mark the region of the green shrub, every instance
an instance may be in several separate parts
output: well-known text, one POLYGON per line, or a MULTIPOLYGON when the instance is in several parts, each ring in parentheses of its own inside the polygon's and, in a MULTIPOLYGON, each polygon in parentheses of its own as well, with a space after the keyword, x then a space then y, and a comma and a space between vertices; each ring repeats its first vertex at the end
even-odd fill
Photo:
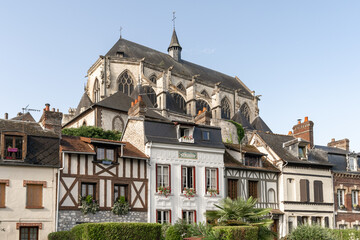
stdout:
POLYGON ((58 232, 54 232, 49 234, 48 236, 48 240, 72 240, 74 239, 72 233, 69 231, 60 231, 58 232))
POLYGON ((248 226, 215 226, 217 227, 213 227, 213 232, 214 230, 215 234, 219 235, 219 239, 224 240, 231 240, 235 239, 242 240, 257 240, 258 238, 258 227, 248 226))
POLYGON ((351 229, 332 229, 331 231, 334 238, 334 239, 341 240, 347 240, 360 239, 360 232, 359 230, 351 229))
POLYGON ((78 128, 68 128, 62 129, 62 133, 63 135, 74 136, 79 136, 92 138, 96 138, 114 140, 120 140, 121 138, 122 133, 118 131, 108 130, 103 130, 102 128, 91 126, 82 126, 78 128))
POLYGON ((316 225, 299 225, 288 237, 289 240, 315 240, 313 239, 320 240, 334 240, 337 238, 334 238, 332 233, 330 229, 324 228, 320 226, 316 225))
POLYGON ((129 210, 130 207, 128 202, 126 201, 124 196, 119 197, 112 208, 112 212, 116 215, 124 215, 128 214, 129 210))
POLYGON ((165 236, 165 240, 182 240, 181 233, 173 226, 169 226, 166 231, 165 236))
POLYGON ((73 227, 70 231, 72 236, 74 240, 82 240, 83 238, 83 233, 85 228, 87 224, 88 223, 82 223, 84 224, 80 224, 73 227))

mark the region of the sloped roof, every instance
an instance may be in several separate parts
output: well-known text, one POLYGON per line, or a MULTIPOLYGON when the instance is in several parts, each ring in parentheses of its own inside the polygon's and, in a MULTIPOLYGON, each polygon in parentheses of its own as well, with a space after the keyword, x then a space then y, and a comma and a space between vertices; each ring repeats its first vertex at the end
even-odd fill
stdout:
MULTIPOLYGON (((242 145, 241 148, 242 152, 247 153, 253 153, 259 155, 266 155, 262 153, 255 147, 256 146, 245 144, 247 145, 242 145)), ((240 146, 240 144, 234 144, 228 143, 224 143, 224 145, 228 148, 239 152, 240 146)))
POLYGON ((250 123, 242 113, 240 110, 236 112, 233 117, 232 120, 236 122, 241 124, 243 128, 250 130, 253 130, 254 129, 252 125, 250 123))
POLYGON ((253 121, 251 124, 252 127, 257 130, 265 132, 269 132, 272 133, 271 129, 267 126, 267 125, 262 119, 260 116, 257 116, 253 121))
POLYGON ((36 122, 35 120, 29 112, 28 112, 24 114, 19 112, 16 117, 15 117, 10 120, 18 120, 23 121, 36 122))
POLYGON ((44 137, 51 137, 58 138, 58 135, 54 133, 54 131, 42 128, 39 123, 33 122, 24 121, 12 120, 8 120, 0 119, 0 131, 12 131, 25 133, 28 135, 44 137))
POLYGON ((171 40, 170 44, 168 48, 169 49, 172 47, 177 47, 181 48, 177 35, 175 29, 173 29, 172 37, 171 40))
POLYGON ((84 94, 83 94, 77 107, 75 112, 75 116, 80 114, 81 113, 81 109, 86 109, 88 108, 93 104, 90 98, 89 97, 85 91, 84 94))
POLYGON ((203 82, 213 86, 217 83, 221 82, 220 86, 223 86, 229 89, 235 90, 240 89, 239 93, 250 98, 253 98, 253 95, 237 80, 235 78, 211 69, 183 60, 177 61, 175 60, 169 55, 144 46, 127 40, 121 37, 114 45, 106 54, 106 56, 116 56, 117 52, 120 51, 124 52, 124 58, 132 59, 137 60, 145 58, 145 62, 156 66, 161 69, 166 70, 173 65, 172 74, 178 74, 186 76, 190 79, 195 75, 200 75, 197 79, 198 82, 203 82))
POLYGON ((137 99, 139 95, 141 96, 143 101, 145 102, 146 106, 152 108, 154 107, 152 103, 146 94, 144 90, 144 88, 143 86, 138 84, 135 88, 130 97, 133 99, 137 99))
POLYGON ((94 148, 92 148, 90 144, 80 140, 80 137, 72 136, 62 135, 61 144, 61 151, 64 152, 74 152, 91 153, 95 154, 95 152, 94 148))

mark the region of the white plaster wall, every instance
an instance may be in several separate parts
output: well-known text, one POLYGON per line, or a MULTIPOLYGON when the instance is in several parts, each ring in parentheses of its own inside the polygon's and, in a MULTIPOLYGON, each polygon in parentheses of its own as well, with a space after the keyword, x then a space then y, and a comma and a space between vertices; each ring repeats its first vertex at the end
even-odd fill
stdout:
POLYGON ((123 124, 124 128, 128 117, 128 116, 129 115, 113 111, 102 109, 101 113, 102 115, 101 121, 101 125, 104 130, 113 130, 112 127, 113 120, 116 116, 120 116, 123 122, 123 124))
POLYGON ((65 127, 67 128, 77 128, 83 126, 83 123, 86 122, 86 125, 89 126, 95 126, 95 110, 91 110, 91 111, 82 117, 77 119, 77 121, 75 121, 70 124, 65 127))
POLYGON ((56 175, 57 169, 53 168, 21 167, 1 166, 0 171, 0 179, 10 179, 9 186, 6 187, 5 202, 6 208, 0 208, 0 222, 1 220, 0 228, 5 228, 5 232, 0 231, 0 239, 8 240, 19 239, 19 230, 16 229, 16 223, 43 223, 42 229, 39 230, 39 239, 47 239, 48 234, 55 231, 55 214, 56 192, 56 175), (26 209, 26 189, 23 185, 23 180, 42 181, 46 181, 47 187, 43 189, 43 209, 26 209))
POLYGON ((208 210, 215 210, 214 203, 218 203, 221 198, 225 197, 224 178, 223 168, 224 170, 223 156, 224 150, 220 149, 198 148, 197 147, 176 145, 156 144, 146 144, 146 153, 150 155, 149 180, 150 184, 149 189, 149 222, 156 222, 156 210, 161 209, 172 210, 171 222, 174 223, 178 218, 182 218, 182 210, 196 210, 197 214, 197 222, 203 222, 206 220, 204 213, 208 210), (167 164, 171 165, 171 187, 172 191, 171 195, 166 198, 156 194, 156 164, 167 164), (181 192, 181 166, 195 166, 196 197, 189 199, 183 196, 181 192), (215 197, 207 196, 205 192, 205 167, 219 168, 219 196, 215 197), (197 152, 198 156, 196 160, 178 158, 178 150, 197 152))

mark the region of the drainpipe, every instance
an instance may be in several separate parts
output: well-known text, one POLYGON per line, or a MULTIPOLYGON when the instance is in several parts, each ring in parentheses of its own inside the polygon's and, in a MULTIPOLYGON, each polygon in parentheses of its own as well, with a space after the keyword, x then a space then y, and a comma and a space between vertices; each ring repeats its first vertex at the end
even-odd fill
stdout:
MULTIPOLYGON (((57 233, 58 229, 58 225, 59 211, 59 199, 60 201, 59 195, 60 177, 60 173, 63 169, 62 162, 64 161, 61 161, 61 168, 58 169, 57 186, 57 198, 56 202, 57 200, 56 216, 55 222, 56 226, 55 230, 57 233)), ((62 156, 62 160, 64 160, 65 154, 63 151, 62 156)))
MULTIPOLYGON (((152 142, 149 142, 147 145, 147 149, 149 150, 145 152, 145 154, 147 153, 150 158, 149 159, 147 162, 148 168, 147 166, 147 171, 148 183, 150 183, 151 175, 151 162, 150 164, 151 158, 151 154, 152 142)), ((152 186, 152 184, 149 184, 148 187, 149 188, 148 195, 148 202, 149 200, 148 208, 147 213, 148 211, 148 220, 147 222, 151 223, 151 211, 149 211, 153 208, 151 206, 152 198, 151 196, 152 192, 150 190, 152 186)), ((171 222, 171 219, 170 220, 171 222)))

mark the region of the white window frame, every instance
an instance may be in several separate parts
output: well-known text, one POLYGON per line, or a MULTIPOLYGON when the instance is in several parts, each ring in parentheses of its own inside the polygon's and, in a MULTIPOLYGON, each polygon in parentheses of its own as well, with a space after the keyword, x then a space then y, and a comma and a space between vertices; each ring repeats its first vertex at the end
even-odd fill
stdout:
POLYGON ((337 192, 338 208, 339 207, 342 205, 346 206, 345 205, 345 190, 343 189, 338 189, 337 192))
POLYGON ((195 189, 195 167, 189 166, 182 166, 182 189, 187 188, 191 188, 195 189), (191 181, 193 186, 192 187, 188 186, 190 185, 188 181, 187 182, 188 174, 188 169, 190 168, 192 169, 191 173, 192 172, 191 180, 189 181, 191 181))
POLYGON ((355 204, 357 205, 359 204, 358 199, 359 195, 359 191, 357 190, 352 190, 352 194, 351 192, 352 198, 352 204, 355 205, 355 204))
POLYGON ((357 171, 358 168, 357 163, 357 158, 352 156, 350 156, 348 157, 349 167, 349 171, 357 171))
POLYGON ((192 224, 196 222, 196 211, 194 210, 183 210, 182 213, 183 221, 184 219, 187 224, 192 224), (185 215, 185 220, 184 217, 184 213, 185 215))
POLYGON ((207 192, 210 187, 210 189, 214 189, 218 190, 219 189, 217 183, 218 185, 218 177, 217 173, 218 169, 216 168, 206 168, 206 190, 207 192), (213 184, 213 174, 215 174, 215 181, 213 184), (208 181, 209 183, 209 188, 208 186, 208 181))
POLYGON ((171 221, 170 216, 171 218, 170 210, 157 210, 157 217, 156 222, 159 223, 163 224, 164 223, 171 223, 171 221), (160 222, 158 221, 159 215, 160 213, 160 222))
POLYGON ((160 187, 169 187, 170 185, 170 166, 168 165, 158 164, 156 165, 157 171, 156 170, 157 177, 157 182, 156 184, 157 188, 160 187), (165 184, 165 180, 164 180, 166 175, 163 173, 165 173, 167 172, 167 184, 165 184), (160 167, 160 172, 159 170, 160 167), (167 167, 167 170, 166 169, 167 167))

